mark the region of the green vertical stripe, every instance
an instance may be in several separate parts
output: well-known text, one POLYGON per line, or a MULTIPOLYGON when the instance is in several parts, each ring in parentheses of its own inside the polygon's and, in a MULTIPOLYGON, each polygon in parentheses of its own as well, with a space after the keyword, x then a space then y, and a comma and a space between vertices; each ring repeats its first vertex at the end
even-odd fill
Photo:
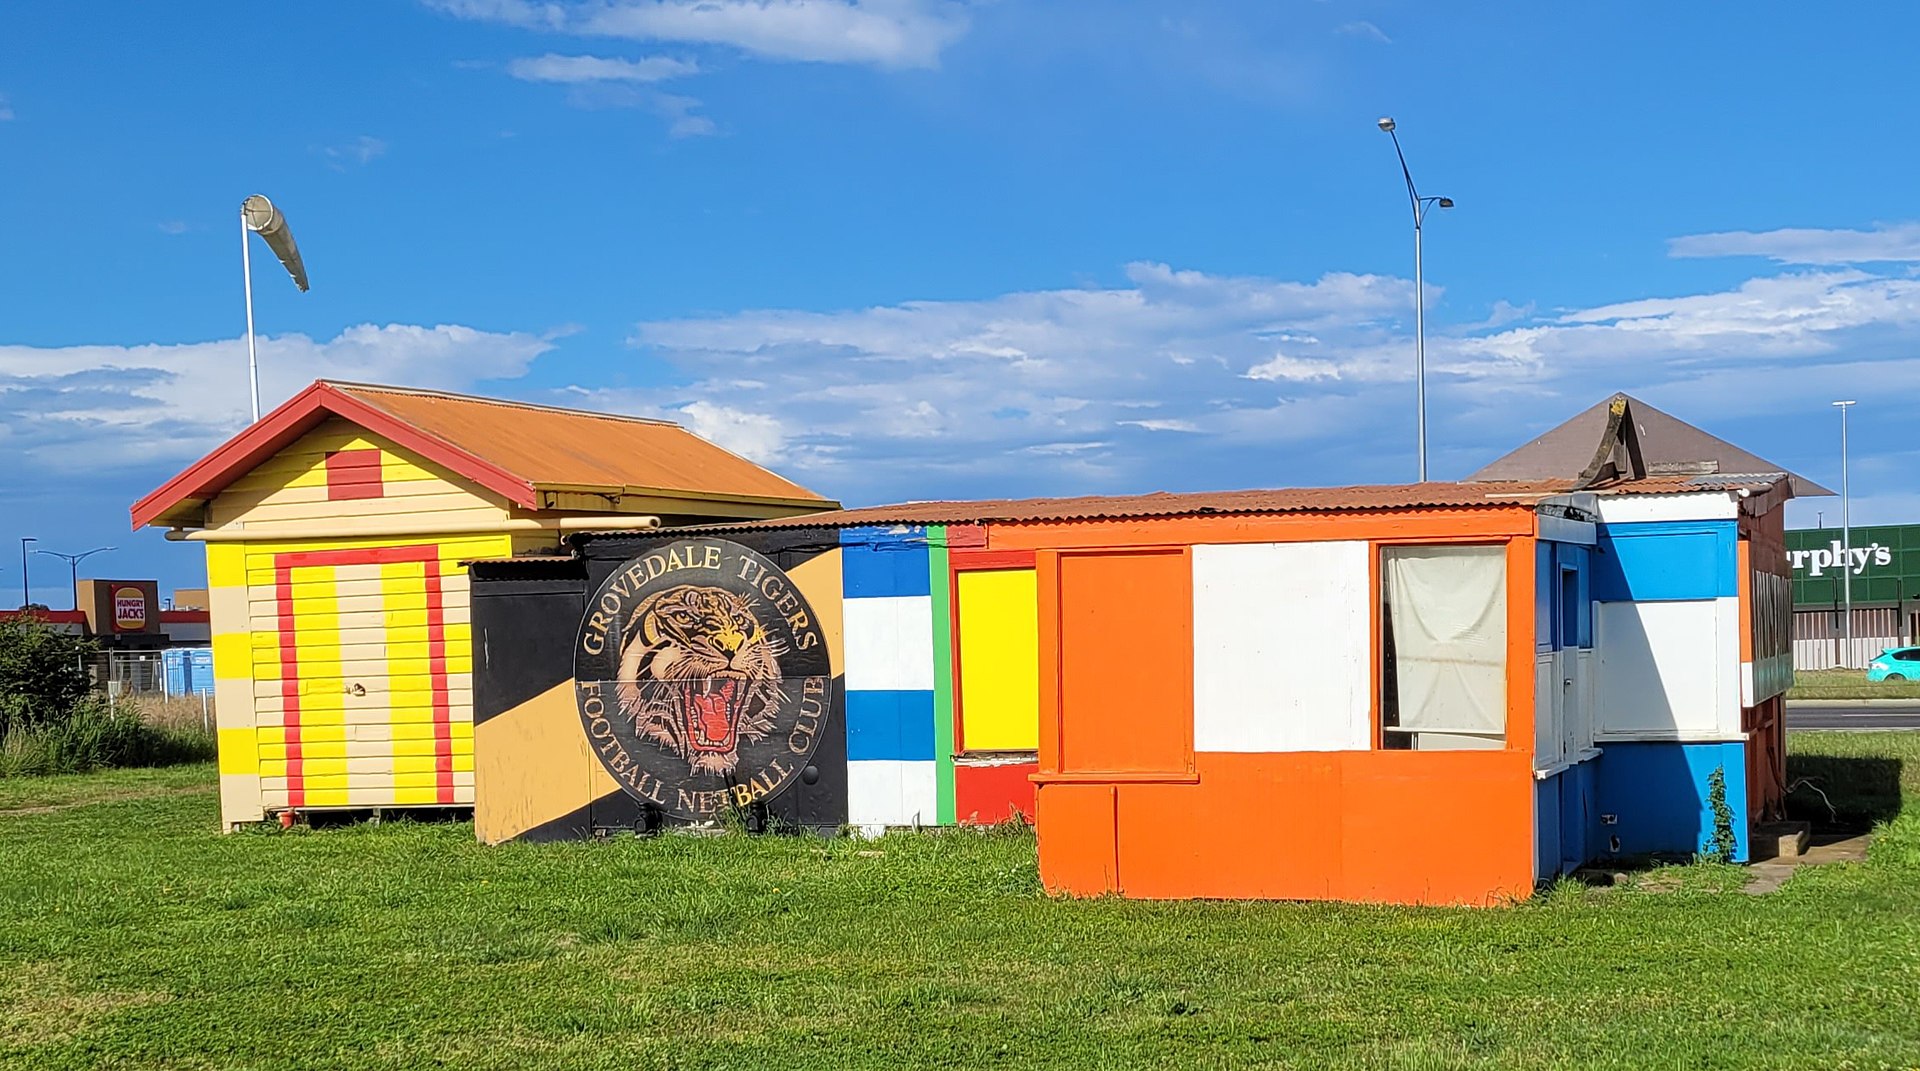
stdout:
POLYGON ((945 526, 928 526, 927 533, 929 551, 934 683, 934 736, 937 772, 937 814, 939 824, 950 825, 956 822, 954 754, 954 719, 949 556, 945 526))

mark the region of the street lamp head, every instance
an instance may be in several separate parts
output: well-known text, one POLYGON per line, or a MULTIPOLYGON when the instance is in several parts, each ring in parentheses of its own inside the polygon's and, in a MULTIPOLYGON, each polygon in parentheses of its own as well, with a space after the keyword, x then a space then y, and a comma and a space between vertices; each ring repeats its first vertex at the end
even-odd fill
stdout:
POLYGON ((1857 400, 1841 400, 1839 401, 1834 401, 1830 404, 1837 407, 1847 407, 1857 404, 1857 400))
POLYGON ((1443 209, 1449 209, 1454 207, 1454 201, 1449 197, 1439 197, 1437 202, 1439 207, 1443 209))
POLYGON ((1392 133, 1396 128, 1395 120, 1391 117, 1381 117, 1377 122, 1379 129, 1384 132, 1392 133))

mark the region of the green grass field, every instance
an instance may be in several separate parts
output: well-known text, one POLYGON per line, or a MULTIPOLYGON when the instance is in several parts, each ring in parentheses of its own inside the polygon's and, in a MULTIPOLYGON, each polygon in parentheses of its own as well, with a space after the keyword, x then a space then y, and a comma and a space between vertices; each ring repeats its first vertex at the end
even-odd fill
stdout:
POLYGON ((1799 670, 1795 673, 1793 686, 1788 693, 1789 700, 1848 699, 1920 699, 1920 680, 1888 681, 1875 682, 1867 681, 1865 670, 1831 669, 1827 670, 1799 670))
POLYGON ((1805 734, 1794 737, 1795 762, 1855 812, 1884 814, 1898 791, 1906 810, 1882 831, 1867 864, 1806 869, 1768 897, 1740 895, 1738 868, 1684 867, 1645 888, 1588 889, 1565 883, 1530 903, 1494 910, 1403 909, 1342 905, 1057 901, 1039 892, 1032 838, 1019 833, 894 835, 878 841, 675 836, 592 844, 476 846, 469 826, 401 824, 218 836, 212 770, 199 767, 0 782, 0 1067, 466 1068, 1353 1067, 1909 1067, 1920 1064, 1920 734, 1805 734), (1884 782, 1857 800, 1843 783, 1856 759, 1884 782))

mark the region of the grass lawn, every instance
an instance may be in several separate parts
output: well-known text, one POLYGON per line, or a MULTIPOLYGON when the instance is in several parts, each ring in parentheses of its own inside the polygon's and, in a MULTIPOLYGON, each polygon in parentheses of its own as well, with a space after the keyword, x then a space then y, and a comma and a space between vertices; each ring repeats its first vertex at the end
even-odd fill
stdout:
POLYGON ((1920 680, 1889 681, 1875 682, 1867 681, 1865 670, 1830 669, 1826 670, 1797 670, 1794 676, 1794 683, 1788 694, 1788 700, 1847 699, 1920 699, 1920 680))
POLYGON ((1676 892, 1560 886, 1529 903, 1499 910, 1403 909, 1342 905, 1054 901, 1039 892, 1031 837, 1012 833, 895 835, 873 842, 734 837, 481 848, 466 825, 397 824, 218 836, 212 769, 202 767, 0 782, 0 1067, 484 1068, 1335 1067, 1909 1067, 1920 1063, 1920 734, 1795 734, 1796 761, 1854 811, 1885 814, 1889 775, 1905 809, 1881 835, 1867 864, 1806 869, 1766 898, 1738 894, 1738 868, 1683 867, 1676 892), (1858 759, 1881 783, 1858 800, 1842 782, 1858 759))

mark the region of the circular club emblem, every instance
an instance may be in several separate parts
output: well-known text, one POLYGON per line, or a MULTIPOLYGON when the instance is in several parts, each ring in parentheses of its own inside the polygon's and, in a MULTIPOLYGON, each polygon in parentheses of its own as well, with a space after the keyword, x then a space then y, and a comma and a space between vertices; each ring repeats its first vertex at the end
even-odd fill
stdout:
POLYGON ((585 611, 575 649, 576 693, 584 731, 599 760, 627 793, 672 815, 702 820, 776 796, 801 775, 825 731, 831 704, 832 677, 827 645, 810 605, 792 580, 767 558, 743 546, 720 539, 690 539, 667 543, 626 563, 598 588, 585 611))

